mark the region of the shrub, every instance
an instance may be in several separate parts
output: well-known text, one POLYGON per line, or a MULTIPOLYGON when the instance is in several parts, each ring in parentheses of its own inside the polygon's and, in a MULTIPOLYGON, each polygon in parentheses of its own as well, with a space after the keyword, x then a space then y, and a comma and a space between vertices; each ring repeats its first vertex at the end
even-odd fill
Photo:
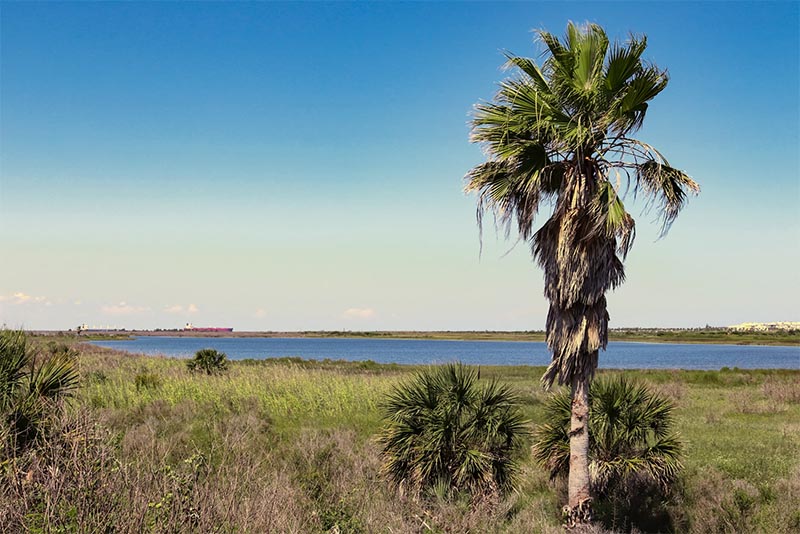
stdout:
POLYGON ((74 360, 78 357, 78 352, 68 345, 64 343, 58 343, 51 340, 47 345, 47 351, 50 355, 55 356, 63 356, 74 360))
POLYGON ((187 361, 187 366, 190 372, 204 372, 209 375, 224 372, 228 370, 229 363, 226 354, 213 349, 202 349, 197 352, 192 360, 187 361))
POLYGON ((0 330, 0 419, 2 423, 0 430, 0 458, 8 455, 13 456, 34 443, 45 433, 62 408, 62 401, 78 385, 79 379, 72 351, 52 350, 51 354, 39 355, 29 346, 26 334, 22 331, 0 330))
POLYGON ((487 496, 510 490, 516 468, 512 453, 527 432, 525 422, 519 410, 517 397, 509 387, 494 381, 478 386, 479 372, 461 364, 449 364, 421 372, 411 380, 396 387, 384 403, 385 417, 388 421, 379 438, 382 448, 383 472, 396 488, 417 493, 423 490, 433 490, 437 493, 465 490, 474 496, 487 496))
POLYGON ((711 467, 704 467, 698 472, 694 483, 688 488, 687 495, 692 504, 688 511, 693 532, 728 534, 748 532, 781 532, 777 530, 758 529, 753 517, 754 508, 758 505, 759 494, 757 488, 743 480, 730 478, 718 470, 711 467))
MULTIPOLYGON (((682 446, 673 429, 673 402, 644 386, 622 377, 611 379, 601 379, 594 382, 590 389, 589 446, 590 470, 592 491, 597 498, 596 510, 600 519, 616 528, 628 528, 633 524, 641 529, 662 526, 668 521, 666 506, 671 485, 675 482, 682 467, 681 458, 682 446)), ((534 457, 543 466, 550 470, 551 478, 563 477, 569 473, 569 433, 571 413, 571 400, 568 391, 561 391, 551 397, 545 407, 547 423, 539 426, 534 435, 534 457)))

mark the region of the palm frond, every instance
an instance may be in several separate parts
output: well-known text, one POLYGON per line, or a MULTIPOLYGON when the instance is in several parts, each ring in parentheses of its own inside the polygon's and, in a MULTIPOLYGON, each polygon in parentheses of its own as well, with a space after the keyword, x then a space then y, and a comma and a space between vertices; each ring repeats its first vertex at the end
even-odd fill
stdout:
POLYGON ((662 488, 666 488, 670 484, 676 480, 683 467, 681 459, 683 449, 682 444, 677 436, 673 434, 661 438, 644 451, 643 456, 648 474, 654 482, 658 483, 662 488))
POLYGON ((647 40, 645 36, 639 37, 632 35, 628 42, 624 46, 617 42, 612 46, 608 56, 608 60, 605 70, 605 84, 610 93, 615 95, 623 89, 630 78, 643 70, 641 57, 647 45, 647 40))
POLYGON ((540 93, 550 93, 550 88, 548 82, 540 68, 536 65, 534 61, 529 58, 517 56, 512 54, 506 53, 507 61, 505 68, 517 68, 526 74, 533 82, 540 93))
POLYGON ((697 194, 700 190, 700 186, 685 173, 664 163, 652 159, 636 165, 636 171, 637 187, 641 188, 658 206, 662 222, 661 236, 666 234, 685 203, 689 194, 697 194))
POLYGON ((617 240, 617 250, 624 260, 632 246, 635 236, 635 222, 633 218, 626 210, 623 202, 616 190, 610 182, 606 181, 599 186, 597 209, 598 213, 598 222, 602 223, 606 232, 617 240))
POLYGON ((536 427, 534 434, 534 444, 532 449, 534 460, 549 471, 551 480, 569 471, 569 433, 571 414, 571 398, 568 391, 562 389, 552 394, 544 406, 546 423, 536 427))
POLYGON ((40 437, 51 431, 65 404, 59 401, 69 396, 79 383, 79 377, 75 361, 75 352, 65 346, 51 346, 49 351, 35 356, 34 349, 28 344, 25 332, 2 330, 0 334, 0 422, 3 440, 0 444, 0 461, 4 455, 14 456, 36 444, 40 437))
POLYGON ((510 388, 493 381, 479 387, 477 371, 461 364, 451 364, 425 370, 395 388, 382 405, 386 422, 379 438, 384 461, 382 471, 392 485, 418 492, 444 485, 455 491, 464 490, 474 494, 495 490, 508 491, 513 483, 516 466, 510 455, 527 433, 526 423, 519 410, 517 397, 510 388))
MULTIPOLYGON (((632 476, 645 477, 664 488, 673 481, 682 468, 682 445, 673 428, 672 403, 645 386, 622 377, 596 380, 590 390, 589 399, 591 407, 589 424, 590 446, 590 473, 595 491, 602 495, 605 491, 632 476)), ((551 477, 565 476, 569 468, 570 397, 567 391, 561 390, 550 397, 545 407, 547 424, 541 425, 535 430, 533 452, 535 460, 550 471, 551 477)))
POLYGON ((30 361, 27 339, 23 330, 0 330, 0 413, 8 407, 21 385, 25 372, 25 368, 30 361))
POLYGON ((640 128, 644 120, 648 106, 648 102, 666 88, 669 80, 667 73, 655 67, 649 67, 642 70, 631 79, 625 87, 624 96, 618 101, 618 105, 614 110, 615 119, 611 129, 618 135, 625 135, 640 128))
POLYGON ((573 83, 577 91, 587 93, 593 89, 602 71, 609 42, 604 30, 598 26, 593 24, 587 26, 584 31, 574 32, 575 43, 571 43, 572 50, 576 57, 576 63, 573 78, 573 83))
POLYGON ((79 385, 79 375, 73 359, 67 354, 57 354, 46 359, 38 366, 32 370, 28 386, 31 395, 52 400, 68 395, 79 385))
MULTIPOLYGON (((568 77, 574 68, 575 60, 571 50, 560 41, 558 37, 544 30, 537 31, 538 39, 546 45, 549 51, 550 55, 545 64, 549 72, 545 72, 551 75, 556 72, 563 76, 555 76, 556 80, 562 77, 568 77)), ((567 31, 569 33, 575 31, 576 27, 570 21, 567 31)))

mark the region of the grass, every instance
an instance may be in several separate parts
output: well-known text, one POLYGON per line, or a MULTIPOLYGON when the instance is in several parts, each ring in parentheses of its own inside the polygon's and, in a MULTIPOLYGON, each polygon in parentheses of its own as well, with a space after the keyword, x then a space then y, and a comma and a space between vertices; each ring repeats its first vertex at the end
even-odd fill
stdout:
MULTIPOLYGON (((527 446, 516 452, 523 465, 519 491, 493 506, 441 499, 430 504, 396 496, 379 476, 379 447, 374 438, 381 426, 380 405, 386 393, 420 367, 357 362, 315 362, 293 358, 232 362, 228 373, 209 376, 188 373, 184 360, 131 355, 79 344, 82 382, 61 440, 52 442, 41 457, 24 458, 0 472, 0 532, 494 532, 559 532, 559 511, 564 488, 548 481, 547 473, 533 464, 527 446)), ((733 369, 720 371, 608 371, 644 380, 676 402, 676 425, 687 447, 678 500, 671 505, 671 519, 677 532, 800 532, 800 372, 783 370, 755 371, 733 369)), ((548 394, 537 385, 544 368, 481 366, 481 379, 497 377, 519 391, 525 416, 533 426, 543 421, 543 404, 548 394)))

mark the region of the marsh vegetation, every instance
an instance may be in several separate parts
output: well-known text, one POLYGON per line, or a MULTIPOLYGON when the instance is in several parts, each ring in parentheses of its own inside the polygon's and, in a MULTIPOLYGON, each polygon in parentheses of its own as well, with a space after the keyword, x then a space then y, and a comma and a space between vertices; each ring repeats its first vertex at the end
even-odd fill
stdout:
MULTIPOLYGON (((565 501, 565 484, 536 462, 531 453, 532 437, 524 437, 511 456, 517 469, 515 490, 482 502, 441 491, 424 498, 400 496, 382 474, 381 444, 377 438, 386 424, 384 413, 386 396, 425 368, 358 362, 317 362, 293 359, 231 362, 228 372, 210 375, 188 372, 185 360, 136 356, 78 344, 75 362, 81 379, 66 410, 53 420, 53 431, 34 448, 3 459, 0 475, 0 529, 9 532, 524 532, 560 532, 561 508, 565 501), (144 385, 141 376, 155 377, 144 385)), ((683 468, 673 486, 675 492, 659 511, 667 518, 658 528, 678 532, 796 532, 800 525, 800 371, 646 371, 600 372, 600 379, 624 377, 638 380, 674 403, 674 428, 683 443, 683 468)), ((543 367, 481 367, 477 387, 497 379, 514 393, 531 432, 548 422, 547 406, 551 396, 536 384, 543 367)), ((639 529, 654 530, 642 517, 639 529)))

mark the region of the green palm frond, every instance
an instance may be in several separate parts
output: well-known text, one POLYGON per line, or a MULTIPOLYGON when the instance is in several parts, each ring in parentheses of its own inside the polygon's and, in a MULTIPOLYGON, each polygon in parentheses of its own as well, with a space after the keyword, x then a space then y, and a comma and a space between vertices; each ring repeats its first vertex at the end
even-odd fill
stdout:
POLYGON ((25 368, 30 361, 27 339, 23 331, 0 330, 0 411, 7 409, 21 385, 25 372, 25 368))
POLYGON ((222 373, 228 370, 229 364, 226 354, 210 348, 198 350, 194 357, 186 362, 189 372, 202 372, 208 375, 222 373))
POLYGON ((618 254, 624 259, 632 246, 635 238, 635 222, 632 216, 628 213, 618 192, 610 182, 604 181, 599 184, 596 209, 598 224, 602 226, 609 238, 616 238, 618 254))
POLYGON ((386 424, 379 437, 383 459, 382 472, 393 485, 417 493, 446 485, 450 490, 481 494, 495 490, 506 491, 512 487, 516 465, 511 456, 527 433, 526 422, 520 414, 517 396, 509 387, 494 381, 479 385, 477 371, 461 364, 451 364, 422 371, 412 379, 397 386, 387 396, 382 404, 386 424))
POLYGON ((513 68, 517 68, 529 76, 536 86, 540 95, 550 94, 550 88, 547 80, 541 69, 529 58, 521 57, 506 53, 507 62, 504 67, 508 69, 513 68))
POLYGON ((570 46, 575 57, 576 61, 573 78, 573 84, 577 92, 585 94, 589 93, 595 88, 603 70, 606 53, 609 45, 609 41, 604 31, 597 25, 588 25, 585 31, 580 31, 574 25, 570 25, 570 46))
POLYGON ((615 43, 611 48, 605 70, 605 86, 612 96, 615 96, 624 89, 629 79, 640 73, 643 67, 641 57, 645 50, 647 45, 647 40, 645 36, 639 37, 632 35, 626 44, 615 43))
MULTIPOLYGON (((674 430, 673 407, 669 400, 655 393, 645 386, 622 377, 608 379, 599 379, 593 383, 589 396, 591 406, 589 424, 590 446, 589 450, 591 482, 594 489, 601 496, 614 486, 633 476, 644 477, 663 488, 673 482, 682 468, 682 444, 674 430)), ((544 409, 548 423, 538 426, 534 434, 534 460, 550 471, 551 477, 565 476, 569 469, 570 395, 563 389, 551 396, 544 409)))
POLYGON ((683 467, 681 459, 682 453, 682 444, 676 435, 673 434, 663 437, 654 443, 644 452, 645 464, 648 471, 648 475, 664 489, 675 480, 683 467))
POLYGON ((32 370, 29 382, 29 394, 42 398, 54 400, 67 395, 78 386, 79 376, 71 354, 59 353, 48 358, 32 370))
POLYGON ((1 330, 0 335, 0 422, 3 426, 0 460, 6 455, 15 455, 36 443, 40 436, 50 431, 54 420, 61 412, 64 404, 61 400, 67 398, 78 385, 79 377, 75 362, 75 352, 65 346, 52 346, 49 351, 35 356, 34 348, 29 345, 24 331, 1 330))
MULTIPOLYGON (((537 33, 538 37, 547 47, 551 56, 545 63, 547 74, 555 81, 560 81, 564 78, 568 78, 574 67, 574 56, 568 46, 563 45, 558 37, 546 31, 542 30, 537 33), (563 76, 554 75, 553 71, 556 71, 563 76)), ((575 26, 570 22, 566 31, 571 32, 575 31, 575 26)))

